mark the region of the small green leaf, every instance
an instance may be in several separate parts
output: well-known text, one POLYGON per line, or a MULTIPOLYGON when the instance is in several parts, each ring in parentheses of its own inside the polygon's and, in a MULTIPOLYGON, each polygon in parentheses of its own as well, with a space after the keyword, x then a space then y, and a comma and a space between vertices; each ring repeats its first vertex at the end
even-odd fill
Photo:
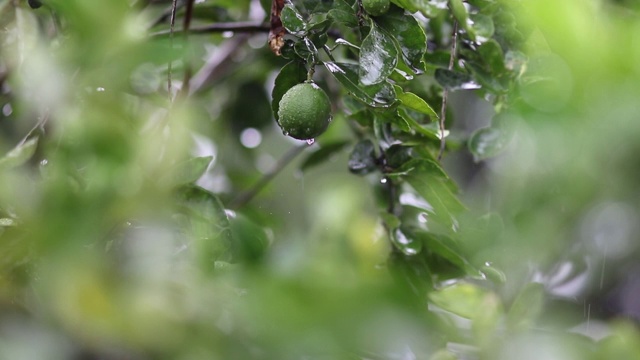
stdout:
POLYGON ((385 81, 375 85, 365 86, 358 83, 358 65, 347 63, 323 62, 326 68, 354 97, 368 105, 374 107, 379 107, 386 108, 392 106, 396 101, 396 96, 394 88, 389 82, 385 81))
POLYGON ((531 327, 541 313, 544 305, 544 286, 539 283, 530 283, 524 288, 516 298, 510 308, 507 314, 507 327, 512 331, 528 329, 531 327))
POLYGON ((398 98, 403 106, 421 113, 427 115, 432 118, 438 119, 439 117, 435 110, 423 99, 417 95, 413 93, 409 92, 405 92, 398 86, 394 86, 398 98))
POLYGON ((403 117, 399 113, 398 109, 391 109, 383 112, 376 112, 375 114, 377 119, 384 123, 390 123, 396 125, 401 131, 406 132, 411 132, 411 126, 409 122, 403 117))
POLYGON ((358 27, 358 19, 355 10, 343 0, 335 0, 333 9, 329 10, 328 16, 335 21, 344 25, 348 27, 358 27))
POLYGON ((297 36, 301 36, 305 34, 307 30, 307 25, 302 16, 292 5, 288 4, 281 10, 281 20, 283 25, 288 32, 292 34, 297 36))
POLYGON ((379 30, 378 26, 373 25, 369 33, 363 41, 360 48, 359 71, 359 81, 364 85, 374 85, 384 82, 393 71, 397 64, 397 50, 391 37, 379 30))
POLYGON ((394 173, 388 175, 405 181, 419 193, 429 204, 433 209, 428 211, 433 215, 432 219, 443 226, 446 231, 450 232, 455 230, 456 218, 465 208, 455 194, 456 186, 437 163, 432 160, 422 159, 415 159, 408 162, 394 173))
POLYGON ((461 0, 449 0, 450 8, 455 18, 458 22, 461 28, 465 30, 471 39, 471 40, 476 41, 476 37, 475 30, 472 25, 472 21, 470 20, 468 11, 461 0))
POLYGON ((476 285, 468 283, 458 283, 453 285, 429 294, 429 298, 434 304, 443 309, 464 318, 473 319, 479 315, 483 310, 483 304, 486 300, 486 297, 492 295, 488 291, 476 285))
POLYGON ((507 147, 511 139, 507 131, 498 127, 485 127, 487 128, 482 128, 474 132, 469 141, 468 146, 473 155, 475 160, 478 161, 493 157, 497 155, 507 147))
POLYGON ((412 13, 419 11, 425 16, 429 18, 433 18, 437 17, 446 10, 447 4, 447 0, 434 0, 428 1, 420 0, 392 0, 393 3, 402 8, 412 13))
POLYGON ((481 14, 471 14, 470 17, 476 38, 478 42, 486 41, 492 37, 495 30, 493 21, 491 17, 481 14))
POLYGON ((420 229, 412 228, 407 230, 408 235, 424 243, 425 247, 430 251, 449 261, 450 262, 466 272, 469 276, 479 276, 480 274, 478 270, 462 255, 458 244, 450 237, 439 235, 422 230, 420 229))
POLYGON ((275 80, 275 84, 272 93, 272 108, 275 119, 278 120, 279 103, 285 93, 292 87, 305 81, 307 77, 307 70, 303 63, 294 60, 286 64, 281 70, 275 80))
POLYGON ((451 91, 464 89, 465 90, 475 89, 479 89, 481 86, 474 82, 470 75, 445 69, 437 69, 435 72, 435 78, 438 83, 444 88, 451 91))
POLYGON ((375 171, 377 167, 375 153, 375 145, 369 140, 363 140, 355 145, 348 161, 348 168, 353 174, 364 175, 375 171))
POLYGON ((169 170, 169 172, 160 178, 159 183, 166 188, 184 185, 192 183, 199 179, 204 173, 213 159, 213 156, 208 156, 204 157, 194 157, 179 163, 169 170))
POLYGON ((331 143, 327 144, 323 144, 320 149, 312 153, 304 160, 302 162, 300 166, 300 170, 306 171, 316 166, 321 164, 329 159, 333 155, 337 153, 346 147, 351 141, 338 141, 331 143))
POLYGON ((210 271, 214 269, 214 265, 216 261, 229 261, 231 257, 232 234, 228 217, 222 204, 218 198, 210 192, 200 187, 191 185, 181 189, 178 194, 178 204, 180 211, 186 215, 189 219, 187 232, 190 233, 190 238, 194 240, 191 245, 195 259, 204 271, 210 271))
POLYGON ((34 154, 37 148, 38 143, 39 139, 35 137, 19 144, 10 151, 5 156, 0 159, 0 170, 4 170, 16 167, 21 165, 28 161, 34 154))
POLYGON ((404 61, 415 73, 422 73, 425 69, 423 58, 426 51, 426 45, 427 41, 425 33, 422 27, 414 17, 395 6, 393 6, 386 14, 375 19, 376 23, 388 34, 392 34, 392 38, 397 42, 404 61))
POLYGON ((486 66, 491 72, 494 76, 498 76, 506 71, 505 65, 504 54, 499 44, 494 40, 489 40, 482 44, 478 49, 478 53, 487 66, 486 66))

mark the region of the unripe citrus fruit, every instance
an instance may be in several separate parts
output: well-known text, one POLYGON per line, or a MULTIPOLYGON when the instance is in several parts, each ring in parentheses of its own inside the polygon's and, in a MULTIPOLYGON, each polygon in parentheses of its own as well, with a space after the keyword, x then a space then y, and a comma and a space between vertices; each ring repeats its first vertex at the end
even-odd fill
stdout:
POLYGON ((294 138, 302 140, 312 139, 323 133, 326 129, 331 119, 331 106, 330 101, 326 93, 320 87, 313 83, 308 82, 296 85, 287 91, 279 102, 278 119, 279 124, 285 134, 294 138))
POLYGON ((390 6, 390 0, 362 0, 362 5, 365 11, 370 15, 374 16, 378 16, 382 15, 387 12, 390 6))

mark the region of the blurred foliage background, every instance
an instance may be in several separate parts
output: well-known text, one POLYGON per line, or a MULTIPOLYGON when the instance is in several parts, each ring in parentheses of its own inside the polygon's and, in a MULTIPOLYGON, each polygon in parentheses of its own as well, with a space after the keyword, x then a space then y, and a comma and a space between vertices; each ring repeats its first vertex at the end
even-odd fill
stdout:
MULTIPOLYGON (((458 185, 463 207, 450 234, 420 231, 422 199, 408 191, 399 199, 405 209, 400 220, 385 211, 385 182, 401 179, 417 189, 422 177, 403 174, 354 176, 347 170, 351 151, 362 138, 348 93, 322 68, 316 78, 334 100, 334 118, 327 132, 310 145, 285 138, 272 117, 271 93, 277 74, 288 61, 271 53, 267 45, 269 1, 195 1, 189 17, 187 2, 179 1, 174 34, 170 36, 171 1, 0 0, 0 287, 0 359, 441 359, 640 359, 640 245, 639 241, 640 184, 640 5, 637 1, 565 0, 392 1, 413 13, 426 30, 428 47, 425 73, 406 86, 437 109, 445 87, 436 84, 433 71, 448 60, 446 35, 441 34, 457 4, 471 10, 495 3, 511 10, 495 16, 496 35, 512 30, 523 59, 518 83, 502 92, 487 88, 493 78, 470 88, 451 89, 447 127, 451 133, 442 166, 458 185), (471 136, 490 123, 508 127, 509 138, 483 154, 471 136), (181 31, 187 17, 193 30, 226 23, 247 28, 204 30, 185 36, 181 31), (395 221, 417 224, 409 239, 389 229, 395 221), (255 197, 249 196, 265 178, 270 179, 255 197), (428 9, 443 12, 429 17, 428 9)), ((417 139, 404 137, 399 145, 422 146, 417 139)), ((473 20, 462 28, 467 36, 473 29, 473 20)), ((424 148, 436 149, 439 141, 433 139, 424 148)))

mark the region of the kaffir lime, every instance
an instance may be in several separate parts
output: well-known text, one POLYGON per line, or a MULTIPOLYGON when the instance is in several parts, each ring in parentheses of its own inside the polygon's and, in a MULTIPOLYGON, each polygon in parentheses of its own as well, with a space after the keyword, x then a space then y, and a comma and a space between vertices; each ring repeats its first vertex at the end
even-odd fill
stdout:
POLYGON ((330 101, 326 93, 318 86, 314 83, 310 82, 305 82, 294 86, 285 93, 279 103, 278 118, 278 123, 285 134, 294 138, 302 140, 312 139, 323 133, 331 120, 331 106, 330 101))

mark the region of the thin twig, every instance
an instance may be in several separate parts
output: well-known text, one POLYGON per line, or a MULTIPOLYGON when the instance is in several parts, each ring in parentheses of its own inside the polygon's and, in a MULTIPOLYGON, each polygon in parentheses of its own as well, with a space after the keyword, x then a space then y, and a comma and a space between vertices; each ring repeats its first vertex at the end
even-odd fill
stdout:
MULTIPOLYGON (((448 94, 448 91, 445 87, 443 91, 443 96, 440 119, 439 123, 440 147, 437 159, 441 161, 443 155, 446 147, 445 130, 446 111, 448 94)), ((452 38, 452 42, 449 62, 448 67, 449 70, 452 70, 454 65, 457 48, 457 44, 458 24, 456 20, 454 20, 453 27, 452 38)))
MULTIPOLYGON (((185 96, 189 94, 189 90, 191 77, 193 72, 192 69, 192 64, 190 60, 190 57, 187 50, 184 57, 184 66, 185 68, 182 85, 179 94, 181 96, 185 96)), ((186 10, 184 19, 183 28, 183 36, 186 44, 187 43, 189 34, 189 30, 191 22, 193 11, 193 7, 195 0, 187 0, 186 10)))
POLYGON ((308 147, 308 145, 296 145, 288 150, 278 161, 270 171, 265 174, 248 190, 240 194, 228 204, 230 209, 238 209, 250 201, 280 172, 292 161, 308 147))
MULTIPOLYGON (((170 46, 173 50, 173 37, 174 33, 175 21, 177 5, 177 0, 172 0, 172 7, 170 25, 170 35, 169 33, 170 41, 170 46)), ((172 101, 172 62, 173 61, 169 60, 168 67, 168 92, 169 100, 172 101)))
MULTIPOLYGON (((230 31, 235 32, 258 33, 267 32, 270 30, 268 25, 262 22, 250 21, 245 21, 243 22, 229 22, 212 24, 204 26, 189 28, 188 31, 189 34, 203 34, 225 32, 230 31)), ((161 37, 170 36, 171 30, 163 30, 150 34, 151 37, 161 37)), ((174 33, 181 33, 185 30, 178 30, 174 33)))

